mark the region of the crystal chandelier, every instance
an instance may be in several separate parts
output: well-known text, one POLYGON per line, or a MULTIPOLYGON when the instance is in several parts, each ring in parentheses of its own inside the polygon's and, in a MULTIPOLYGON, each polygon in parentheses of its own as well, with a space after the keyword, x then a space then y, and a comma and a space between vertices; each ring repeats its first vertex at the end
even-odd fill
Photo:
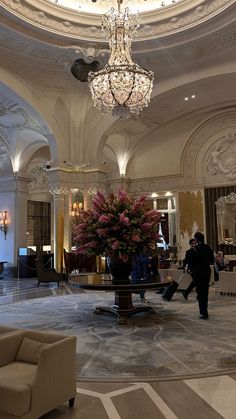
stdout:
POLYGON ((89 72, 88 78, 90 90, 95 107, 104 112, 112 112, 113 116, 123 119, 128 117, 132 114, 139 114, 143 107, 147 107, 150 100, 153 85, 154 73, 141 68, 138 64, 132 61, 131 54, 131 50, 132 36, 136 33, 139 26, 137 19, 137 15, 130 14, 129 7, 122 12, 120 6, 123 0, 117 0, 118 4, 118 10, 112 9, 102 17, 102 29, 109 38, 110 52, 109 60, 105 67, 96 72, 89 72))

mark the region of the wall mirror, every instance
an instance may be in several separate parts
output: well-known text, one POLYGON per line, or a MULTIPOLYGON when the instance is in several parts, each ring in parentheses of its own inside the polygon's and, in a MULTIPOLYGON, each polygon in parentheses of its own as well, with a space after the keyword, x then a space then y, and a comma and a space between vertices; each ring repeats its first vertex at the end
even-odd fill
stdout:
POLYGON ((215 203, 216 204, 217 224, 218 244, 223 244, 232 245, 236 246, 236 194, 232 192, 227 196, 223 196, 218 199, 215 203))

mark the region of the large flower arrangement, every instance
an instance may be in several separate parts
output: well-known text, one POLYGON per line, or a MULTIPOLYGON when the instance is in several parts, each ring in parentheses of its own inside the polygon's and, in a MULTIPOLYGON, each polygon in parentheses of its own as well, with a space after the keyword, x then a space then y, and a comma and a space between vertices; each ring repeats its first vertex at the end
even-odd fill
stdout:
POLYGON ((142 252, 148 245, 152 241, 156 241, 157 237, 157 227, 159 216, 157 210, 147 210, 145 207, 146 196, 136 199, 131 198, 125 191, 120 190, 117 194, 112 193, 106 194, 98 191, 92 201, 92 208, 85 211, 81 211, 78 222, 75 240, 77 247, 77 253, 85 253, 89 255, 93 254, 100 255, 105 253, 108 257, 118 256, 126 263, 130 256, 142 252))

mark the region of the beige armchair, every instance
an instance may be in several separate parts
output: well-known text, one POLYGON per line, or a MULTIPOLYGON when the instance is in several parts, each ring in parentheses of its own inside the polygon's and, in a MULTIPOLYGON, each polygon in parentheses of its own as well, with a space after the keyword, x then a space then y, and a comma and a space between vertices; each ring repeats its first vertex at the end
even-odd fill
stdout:
POLYGON ((17 331, 0 336, 0 418, 9 419, 36 419, 69 400, 69 407, 73 407, 76 394, 75 365, 76 347, 76 337, 67 337, 63 335, 26 330, 17 330, 17 331))
POLYGON ((219 274, 219 285, 220 293, 223 294, 235 294, 236 292, 236 272, 220 271, 219 274))

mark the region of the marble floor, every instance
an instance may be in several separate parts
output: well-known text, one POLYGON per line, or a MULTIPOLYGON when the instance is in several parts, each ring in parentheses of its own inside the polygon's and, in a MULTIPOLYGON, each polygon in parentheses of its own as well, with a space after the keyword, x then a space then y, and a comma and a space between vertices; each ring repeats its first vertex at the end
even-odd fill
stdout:
MULTIPOLYGON (((236 370, 226 374, 214 374, 214 375, 188 379, 180 379, 172 378, 161 381, 152 380, 135 382, 135 380, 115 382, 82 381, 77 383, 78 394, 74 408, 70 409, 66 404, 59 407, 40 419, 60 419, 64 418, 77 419, 145 419, 160 419, 164 418, 173 419, 196 419, 200 416, 204 419, 236 419, 236 370)), ((0 279, 0 313, 3 306, 22 301, 53 297, 63 295, 70 295, 80 292, 76 289, 70 288, 67 283, 62 283, 59 288, 54 284, 50 285, 46 284, 37 288, 35 279, 24 279, 18 280, 10 278, 0 279)), ((234 298, 230 297, 227 301, 234 305, 234 298)), ((215 297, 215 288, 210 291, 215 297)))

